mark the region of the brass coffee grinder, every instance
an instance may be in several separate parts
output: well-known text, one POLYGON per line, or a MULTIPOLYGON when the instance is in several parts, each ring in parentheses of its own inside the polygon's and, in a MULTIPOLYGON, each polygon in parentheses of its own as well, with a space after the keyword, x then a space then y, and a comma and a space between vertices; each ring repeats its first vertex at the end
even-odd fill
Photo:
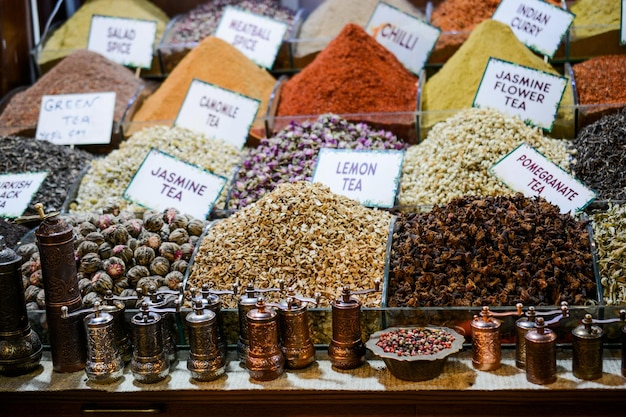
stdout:
POLYGON ((4 236, 0 235, 0 287, 1 291, 0 302, 0 375, 15 376, 28 373, 38 368, 42 355, 42 344, 37 334, 31 329, 27 313, 20 270, 22 258, 6 245, 4 236))
POLYGON ((492 312, 488 306, 483 306, 479 315, 475 315, 472 322, 470 323, 472 331, 472 364, 474 368, 484 371, 498 370, 501 366, 501 343, 500 330, 502 322, 494 317, 518 316, 522 315, 522 304, 518 303, 516 306, 516 311, 508 312, 492 312))
POLYGON ((351 291, 348 285, 343 287, 340 298, 333 300, 331 304, 332 316, 332 338, 328 349, 328 353, 332 366, 338 369, 345 370, 354 369, 364 364, 365 360, 366 348, 361 335, 361 301, 351 296, 379 291, 380 287, 380 280, 374 282, 375 288, 356 291, 351 291))
POLYGON ((119 380, 123 375, 124 363, 115 342, 114 321, 114 317, 102 309, 100 301, 96 301, 92 309, 82 310, 78 310, 70 313, 67 307, 61 307, 62 318, 67 319, 74 317, 82 317, 87 337, 87 349, 88 353, 85 368, 85 372, 89 380, 95 383, 108 384, 119 380))
POLYGON ((535 306, 530 306, 525 313, 525 316, 516 321, 516 366, 521 369, 524 369, 526 365, 526 350, 525 335, 531 330, 536 328, 536 318, 539 316, 543 316, 545 321, 545 317, 558 315, 567 316, 566 310, 569 308, 567 302, 562 302, 560 309, 547 311, 536 311, 535 306))
POLYGON ((257 300, 256 307, 248 312, 247 317, 247 321, 249 350, 246 359, 246 366, 252 379, 263 381, 269 381, 277 378, 284 372, 285 358, 279 344, 278 315, 273 305, 266 305, 263 297, 259 296, 257 300))
POLYGON ((626 310, 620 310, 620 314, 619 318, 607 319, 603 320, 593 319, 592 314, 586 314, 582 320, 582 324, 572 330, 573 340, 572 344, 573 374, 576 377, 585 380, 593 380, 602 377, 603 369, 603 330, 599 325, 626 321, 626 310))
POLYGON ((216 379, 225 374, 226 357, 219 347, 218 332, 217 314, 206 306, 205 301, 198 293, 191 300, 193 308, 192 312, 188 313, 185 318, 188 333, 190 353, 187 362, 187 368, 191 373, 192 378, 199 381, 211 381, 216 379))
POLYGON ((559 315, 546 323, 543 317, 536 317, 536 328, 531 330, 525 335, 526 349, 526 376, 528 381, 535 384, 544 385, 550 384, 555 382, 557 378, 556 371, 556 343, 557 335, 547 326, 557 323, 562 319, 569 316, 569 310, 566 310, 563 315, 559 315))
POLYGON ((301 369, 307 367, 315 361, 315 348, 311 340, 309 327, 308 304, 317 305, 321 295, 317 293, 315 299, 307 298, 295 294, 295 289, 292 287, 287 290, 287 297, 278 304, 278 310, 279 332, 282 351, 285 357, 286 362, 285 366, 289 369, 301 369))
POLYGON ((219 290, 211 289, 207 283, 202 285, 200 292, 204 307, 212 311, 216 316, 217 338, 217 344, 220 350, 222 356, 226 357, 227 353, 227 344, 225 334, 223 318, 221 312, 222 303, 220 296, 227 295, 234 295, 238 293, 238 286, 235 282, 232 287, 232 290, 219 290))

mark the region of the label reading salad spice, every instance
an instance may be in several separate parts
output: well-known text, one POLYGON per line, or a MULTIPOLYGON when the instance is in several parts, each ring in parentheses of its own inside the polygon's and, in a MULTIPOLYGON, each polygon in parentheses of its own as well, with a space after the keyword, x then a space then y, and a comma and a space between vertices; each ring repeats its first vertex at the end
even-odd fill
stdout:
POLYGON ((68 94, 60 95, 46 95, 42 97, 40 113, 36 133, 36 139, 45 140, 60 145, 108 144, 111 140, 116 92, 104 92, 102 93, 68 94))
POLYGON ((596 198, 595 193, 586 187, 540 153, 526 143, 523 143, 495 164, 489 171, 516 192, 521 192, 528 197, 540 196, 559 207, 562 213, 574 213, 583 209, 596 198))
POLYGON ((288 24, 264 16, 252 13, 233 7, 227 6, 224 10, 222 17, 215 32, 214 36, 223 40, 231 44, 250 59, 257 64, 268 69, 272 68, 285 34, 288 29, 288 24))
POLYGON ((398 189, 404 152, 391 150, 383 151, 361 151, 323 148, 319 151, 317 164, 311 181, 321 183, 329 187, 334 193, 342 195, 358 201, 366 206, 373 207, 389 208, 393 207, 398 189))
POLYGON ((521 42, 534 51, 552 58, 556 52, 566 33, 574 19, 575 15, 568 11, 541 0, 502 0, 491 18, 510 26, 512 30, 521 42))
POLYGON ((417 74, 422 69, 431 53, 441 33, 441 30, 386 3, 379 2, 366 27, 366 32, 372 36, 395 55, 410 71, 417 74))
POLYGON ((87 49, 99 53, 109 59, 122 65, 138 68, 150 69, 151 65, 157 28, 157 21, 122 18, 98 15, 93 15, 90 28, 87 49))
POLYGON ((240 149, 244 146, 250 129, 260 106, 260 101, 240 94, 202 81, 197 79, 193 79, 175 121, 174 125, 203 133, 209 137, 223 140, 240 149))
POLYGON ((35 193, 36 193, 48 174, 47 172, 35 172, 32 173, 4 174, 0 175, 0 217, 14 218, 22 215, 30 203, 35 193))
POLYGON ((124 192, 123 197, 135 203, 151 209, 162 211, 169 207, 174 207, 197 218, 206 218, 212 209, 223 188, 227 182, 226 178, 217 175, 200 167, 185 162, 163 152, 153 148, 149 152, 132 179, 124 192))
POLYGON ((493 58, 490 58, 473 102, 473 107, 488 107, 495 108, 506 114, 519 117, 526 122, 546 130, 551 131, 563 95, 567 84, 567 78, 493 58))

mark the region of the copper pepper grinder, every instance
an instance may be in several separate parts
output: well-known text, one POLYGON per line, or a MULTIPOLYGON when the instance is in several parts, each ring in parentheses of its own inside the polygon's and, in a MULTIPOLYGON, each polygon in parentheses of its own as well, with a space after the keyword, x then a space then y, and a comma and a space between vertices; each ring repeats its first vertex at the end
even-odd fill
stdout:
POLYGON ((603 351, 602 338, 604 333, 602 328, 596 324, 607 324, 622 321, 626 321, 626 310, 620 310, 620 318, 602 320, 594 319, 591 314, 586 314, 582 321, 582 324, 572 330, 573 340, 572 344, 573 374, 576 377, 585 380, 592 380, 600 378, 603 372, 603 351))
POLYGON ((543 317, 537 317, 536 322, 536 328, 530 331, 525 335, 526 347, 526 377, 529 382, 541 385, 546 385, 555 382, 557 378, 556 371, 556 334, 546 326, 559 322, 563 318, 567 315, 560 315, 547 322, 545 322, 543 317))
POLYGON ((92 309, 82 310, 77 310, 71 313, 66 306, 61 308, 62 314, 62 318, 67 319, 74 317, 84 317, 83 321, 87 337, 87 345, 88 355, 85 366, 85 372, 89 380, 96 383, 106 384, 114 382, 120 379, 123 375, 124 363, 115 343, 114 332, 114 317, 102 309, 100 301, 96 301, 92 309), (87 311, 91 313, 84 316, 87 311))
POLYGON ((249 350, 246 359, 246 366, 252 379, 263 381, 269 381, 277 378, 284 372, 285 358, 279 344, 278 315, 275 309, 270 305, 266 305, 264 298, 260 296, 257 300, 256 308, 248 312, 247 319, 249 350))
POLYGON ((127 322, 126 324, 125 313, 126 305, 123 301, 128 301, 137 300, 138 296, 127 296, 123 297, 113 295, 112 290, 107 290, 103 299, 102 310, 110 314, 113 318, 113 331, 115 343, 124 362, 129 363, 132 357, 132 344, 128 335, 127 322))
MULTIPOLYGON (((175 313, 180 302, 179 298, 182 294, 182 286, 180 291, 157 289, 155 285, 150 285, 147 292, 139 303, 147 302, 150 308, 155 311, 154 309, 168 309, 167 311, 163 311, 161 327, 164 340, 163 344, 166 353, 170 362, 177 360, 177 329, 175 313)), ((143 294, 142 288, 137 288, 137 294, 143 294)))
POLYGON ((239 298, 238 303, 239 336, 236 351, 237 349, 238 358, 241 363, 245 364, 247 359, 249 348, 249 343, 247 319, 247 315, 251 310, 255 308, 258 300, 258 294, 276 291, 282 291, 284 286, 283 281, 279 281, 280 285, 279 288, 269 288, 263 289, 255 288, 253 283, 248 283, 244 291, 244 294, 239 298))
POLYGON ((226 357, 227 353, 227 345, 224 328, 223 318, 221 312, 222 303, 220 297, 222 295, 233 295, 238 293, 238 284, 233 284, 233 290, 216 290, 209 288, 209 284, 203 284, 201 288, 201 295, 204 302, 204 306, 216 314, 217 338, 217 343, 223 357, 226 357))
POLYGON ((365 345, 362 340, 360 323, 361 317, 361 302, 357 299, 350 296, 355 295, 379 291, 380 285, 380 281, 376 280, 374 289, 369 289, 357 291, 351 291, 349 286, 344 286, 340 298, 332 301, 331 305, 332 313, 332 338, 328 349, 328 353, 332 366, 339 369, 347 370, 356 368, 364 364, 366 351, 365 345))
POLYGON ((281 346, 286 362, 285 366, 289 369, 301 369, 306 367, 313 363, 315 359, 315 348, 310 337, 309 322, 307 304, 318 305, 321 294, 316 294, 316 299, 306 298, 295 294, 295 290, 291 287, 287 292, 287 298, 280 302, 278 311, 279 331, 281 346))
POLYGON ((164 340, 162 324, 163 320, 161 313, 174 313, 178 310, 171 308, 158 308, 151 305, 146 299, 141 302, 140 311, 132 317, 131 322, 133 330, 135 348, 134 349, 131 361, 131 370, 135 379, 139 382, 148 384, 159 382, 165 379, 169 373, 170 362, 164 347, 164 340))
POLYGON ((494 317, 502 317, 515 315, 519 316, 523 313, 522 308, 522 304, 518 303, 514 312, 502 312, 498 313, 490 311, 489 306, 483 306, 479 315, 475 315, 472 322, 470 323, 472 331, 472 364, 474 368, 484 371, 498 370, 501 366, 501 345, 500 330, 502 322, 494 317))
POLYGON ((217 317, 216 313, 206 307, 202 298, 196 295, 192 300, 193 307, 193 311, 188 314, 185 319, 188 331, 190 353, 187 362, 187 368, 191 373, 193 379, 200 381, 211 381, 217 379, 225 373, 226 357, 219 348, 218 339, 218 332, 217 317))
POLYGON ((546 317, 560 314, 562 315, 566 314, 565 310, 569 308, 567 302, 561 302, 561 309, 540 312, 536 311, 535 307, 531 306, 528 309, 525 313, 525 316, 516 321, 516 366, 521 369, 524 369, 526 365, 526 350, 525 335, 531 330, 536 328, 536 317, 541 316, 546 317))
POLYGON ((84 328, 79 317, 75 317, 65 320, 61 318, 61 307, 66 306, 71 313, 82 308, 82 300, 79 291, 74 246, 74 236, 73 229, 63 219, 59 218, 57 213, 44 214, 42 205, 38 203, 36 207, 42 220, 35 233, 40 254, 42 277, 46 298, 46 315, 49 331, 50 346, 52 356, 53 370, 57 372, 76 372, 84 369, 86 360, 86 341, 84 328))
POLYGON ((6 246, 4 236, 0 235, 0 287, 1 291, 0 300, 0 374, 7 376, 15 376, 29 373, 38 367, 42 356, 42 344, 37 334, 31 330, 27 314, 20 270, 22 258, 11 249, 6 246))

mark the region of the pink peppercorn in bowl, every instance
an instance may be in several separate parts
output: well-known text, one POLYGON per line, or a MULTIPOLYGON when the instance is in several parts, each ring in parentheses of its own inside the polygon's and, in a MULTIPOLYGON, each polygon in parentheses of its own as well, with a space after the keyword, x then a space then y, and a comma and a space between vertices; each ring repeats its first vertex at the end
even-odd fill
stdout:
POLYGON ((462 349, 465 338, 455 331, 446 327, 428 326, 416 327, 392 327, 372 334, 366 345, 368 349, 383 360, 392 375, 400 379, 410 381, 424 381, 433 379, 440 375, 448 356, 462 349))

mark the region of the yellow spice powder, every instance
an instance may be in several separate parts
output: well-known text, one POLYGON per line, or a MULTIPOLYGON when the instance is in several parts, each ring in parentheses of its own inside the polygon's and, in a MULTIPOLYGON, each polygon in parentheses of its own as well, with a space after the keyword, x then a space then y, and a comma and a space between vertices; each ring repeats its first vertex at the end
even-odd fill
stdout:
POLYGON ((578 0, 575 4, 571 6, 570 11, 576 15, 572 27, 572 33, 575 38, 585 38, 607 32, 620 29, 620 22, 621 0, 578 0))
POLYGON ((194 78, 241 94, 261 101, 256 120, 252 129, 263 127, 263 118, 276 80, 265 70, 258 66, 230 44, 218 38, 211 36, 206 38, 187 55, 174 69, 156 92, 147 99, 133 118, 133 122, 162 121, 174 121, 182 104, 191 83, 194 78))
POLYGON ((57 29, 45 44, 39 58, 39 63, 43 64, 65 56, 78 49, 86 49, 88 40, 91 21, 93 15, 102 15, 133 19, 152 20, 157 22, 157 31, 155 45, 161 39, 169 18, 163 11, 148 0, 89 0, 78 9, 62 26, 57 29))

